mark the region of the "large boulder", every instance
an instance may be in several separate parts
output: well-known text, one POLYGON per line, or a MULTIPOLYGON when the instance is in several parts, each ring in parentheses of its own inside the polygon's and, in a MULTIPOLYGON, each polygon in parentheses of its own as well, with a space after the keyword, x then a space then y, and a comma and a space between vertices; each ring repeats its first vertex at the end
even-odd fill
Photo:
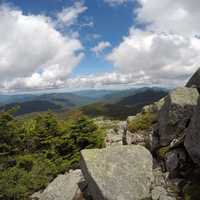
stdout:
POLYGON ((171 173, 169 174, 173 177, 176 177, 181 174, 181 172, 185 170, 186 163, 187 159, 187 155, 185 149, 183 148, 176 148, 166 153, 165 158, 165 163, 167 171, 171 173))
POLYGON ((189 80, 186 85, 186 87, 194 87, 200 89, 200 67, 193 75, 189 80))
POLYGON ((169 95, 165 98, 165 102, 160 111, 159 116, 159 122, 158 120, 159 125, 159 129, 158 133, 159 143, 162 146, 166 146, 175 138, 180 137, 183 132, 188 125, 195 109, 197 105, 199 94, 196 88, 188 88, 184 87, 182 88, 177 88, 177 89, 170 92, 169 95))
POLYGON ((186 131, 186 135, 184 143, 186 149, 193 161, 199 165, 200 165, 200 99, 199 99, 197 108, 196 109, 194 115, 190 124, 187 130, 186 131))
POLYGON ((129 145, 127 146, 116 146, 104 149, 100 149, 82 150, 81 155, 81 167, 85 178, 88 183, 88 189, 92 196, 96 200, 141 200, 146 198, 150 196, 150 190, 153 179, 152 166, 153 165, 151 153, 145 148, 141 146, 137 145, 129 145))
POLYGON ((57 178, 54 179, 43 192, 44 193, 37 193, 32 195, 31 199, 36 199, 35 197, 40 200, 70 200, 81 199, 81 197, 82 195, 78 185, 82 180, 83 182, 83 177, 81 171, 82 170, 77 170, 73 171, 70 171, 70 173, 62 174, 64 175, 58 175, 57 178))

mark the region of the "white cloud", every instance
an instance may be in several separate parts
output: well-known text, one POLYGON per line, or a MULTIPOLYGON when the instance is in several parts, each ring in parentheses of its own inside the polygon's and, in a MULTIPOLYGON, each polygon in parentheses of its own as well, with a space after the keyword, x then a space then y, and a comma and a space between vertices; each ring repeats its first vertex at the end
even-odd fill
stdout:
POLYGON ((168 85, 182 85, 191 74, 199 67, 200 59, 200 41, 197 36, 200 32, 200 26, 198 22, 200 16, 199 12, 200 4, 199 0, 190 0, 192 1, 182 0, 173 1, 171 0, 137 0, 141 5, 136 12, 136 17, 139 24, 145 24, 145 29, 138 29, 133 26, 130 29, 128 36, 124 37, 122 42, 116 47, 112 51, 106 58, 115 65, 115 69, 123 73, 137 74, 143 72, 144 76, 148 76, 152 83, 168 85))
POLYGON ((82 76, 77 77, 68 79, 65 85, 68 88, 106 88, 110 87, 111 88, 115 88, 116 85, 126 85, 124 86, 131 85, 140 85, 145 83, 150 84, 149 80, 150 81, 148 76, 143 76, 145 75, 141 72, 142 73, 132 74, 124 74, 116 72, 110 72, 112 73, 107 73, 96 75, 98 74, 93 74, 82 76))
POLYGON ((104 2, 109 4, 111 6, 121 5, 126 3, 132 0, 104 0, 104 2))
POLYGON ((75 89, 96 88, 96 89, 101 88, 115 88, 117 84, 118 86, 121 85, 121 87, 134 86, 138 85, 137 86, 148 84, 153 84, 147 75, 146 77, 143 72, 142 72, 135 74, 126 74, 119 72, 113 72, 101 74, 92 74, 81 76, 77 76, 72 78, 68 78, 63 80, 58 79, 54 79, 55 77, 53 71, 48 71, 42 74, 35 73, 30 77, 22 78, 18 78, 4 84, 4 90, 9 91, 26 90, 32 90, 33 88, 36 90, 46 89, 50 89, 63 88, 72 90, 75 89), (47 73, 51 73, 50 75, 47 73))
POLYGON ((80 61, 83 56, 82 50, 83 48, 81 43, 78 38, 75 38, 69 35, 64 35, 57 31, 51 19, 43 15, 24 15, 21 11, 1 4, 0 9, 0 80, 1 90, 5 89, 24 88, 43 88, 56 87, 65 81, 67 77, 80 61))
MULTIPOLYGON (((87 8, 83 3, 79 2, 75 2, 73 6, 65 8, 59 13, 57 14, 58 22, 59 23, 65 26, 69 26, 73 25, 79 16, 81 14, 87 10, 87 8)), ((88 22, 87 24, 91 25, 90 26, 94 24, 90 24, 93 22, 88 22)))
POLYGON ((200 1, 198 0, 175 0, 177 1, 171 0, 162 0, 164 1, 156 0, 136 0, 140 3, 141 7, 137 10, 137 18, 140 23, 142 22, 146 24, 150 24, 148 26, 149 31, 150 30, 162 32, 169 32, 182 35, 187 36, 195 35, 200 33, 200 25, 199 21, 200 15, 199 8, 200 10, 200 1))
POLYGON ((95 47, 91 48, 91 51, 95 53, 97 55, 103 52, 103 50, 104 50, 109 47, 111 47, 111 46, 110 42, 106 41, 102 41, 98 43, 95 47))

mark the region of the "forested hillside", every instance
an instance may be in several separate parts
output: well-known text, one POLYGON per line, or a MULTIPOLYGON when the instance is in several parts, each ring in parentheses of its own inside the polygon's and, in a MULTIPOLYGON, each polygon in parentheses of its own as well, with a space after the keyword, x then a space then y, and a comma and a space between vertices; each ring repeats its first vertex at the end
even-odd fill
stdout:
POLYGON ((13 117, 14 111, 13 109, 0 113, 0 192, 0 200, 23 200, 28 199, 28 196, 34 192, 45 188, 51 180, 61 173, 65 172, 71 168, 77 167, 80 156, 80 150, 87 148, 101 148, 104 144, 104 132, 94 124, 92 120, 84 116, 80 113, 75 113, 67 118, 65 121, 58 120, 55 115, 49 112, 44 114, 39 114, 34 117, 24 119, 17 119, 13 117))
POLYGON ((146 105, 150 104, 160 99, 165 96, 166 96, 167 92, 163 90, 147 89, 140 91, 133 95, 130 95, 121 99, 121 100, 115 103, 109 103, 99 102, 87 105, 80 108, 80 109, 83 113, 92 117, 102 116, 113 119, 125 119, 130 115, 134 115, 141 111, 142 107, 146 105))

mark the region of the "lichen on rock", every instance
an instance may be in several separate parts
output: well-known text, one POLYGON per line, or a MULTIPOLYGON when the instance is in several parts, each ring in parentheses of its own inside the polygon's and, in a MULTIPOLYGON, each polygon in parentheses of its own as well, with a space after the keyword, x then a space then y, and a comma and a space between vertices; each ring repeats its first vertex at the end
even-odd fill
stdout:
POLYGON ((110 200, 140 200, 146 198, 150 196, 150 190, 153 179, 152 168, 153 163, 151 154, 147 149, 141 146, 137 145, 129 145, 125 146, 116 146, 105 149, 101 149, 83 150, 81 153, 82 157, 81 164, 84 176, 88 183, 88 187, 94 199, 97 200, 109 199, 110 200))

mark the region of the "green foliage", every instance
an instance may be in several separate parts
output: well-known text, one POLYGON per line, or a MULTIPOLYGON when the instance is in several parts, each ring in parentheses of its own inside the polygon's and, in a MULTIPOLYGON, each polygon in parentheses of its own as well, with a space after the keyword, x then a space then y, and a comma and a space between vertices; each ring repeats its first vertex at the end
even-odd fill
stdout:
POLYGON ((156 120, 156 114, 152 113, 139 113, 130 123, 129 121, 128 127, 131 132, 135 132, 141 130, 148 130, 156 120))
POLYGON ((71 117, 66 121, 58 120, 55 115, 50 112, 42 114, 29 118, 17 120, 12 116, 12 111, 0 113, 0 169, 1 167, 0 176, 0 200, 26 200, 30 194, 46 187, 51 180, 56 177, 59 173, 63 173, 71 168, 75 168, 79 165, 80 155, 80 151, 85 148, 101 148, 104 144, 104 134, 94 123, 94 122, 80 113, 71 117))

